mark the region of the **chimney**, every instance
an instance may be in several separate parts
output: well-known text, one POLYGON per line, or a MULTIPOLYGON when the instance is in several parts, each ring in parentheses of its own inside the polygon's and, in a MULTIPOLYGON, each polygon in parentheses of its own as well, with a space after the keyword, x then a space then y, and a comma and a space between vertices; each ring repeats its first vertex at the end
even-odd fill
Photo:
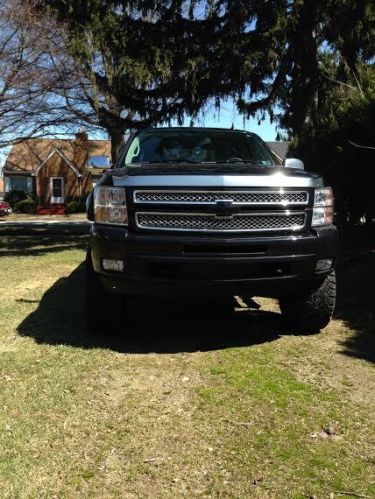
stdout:
POLYGON ((80 129, 75 135, 75 139, 73 142, 73 162, 77 169, 82 172, 86 163, 89 153, 89 143, 88 134, 85 129, 80 129))
POLYGON ((86 130, 82 128, 82 129, 79 130, 75 135, 76 138, 75 139, 76 142, 80 142, 87 143, 88 141, 88 134, 86 130))

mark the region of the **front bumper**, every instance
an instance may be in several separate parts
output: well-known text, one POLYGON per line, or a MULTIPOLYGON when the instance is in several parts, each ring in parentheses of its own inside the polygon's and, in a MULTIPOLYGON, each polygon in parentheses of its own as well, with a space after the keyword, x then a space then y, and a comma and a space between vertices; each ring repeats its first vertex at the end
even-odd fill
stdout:
POLYGON ((198 296, 251 295, 278 297, 283 295, 307 291, 313 288, 331 271, 316 273, 315 269, 318 259, 332 259, 335 264, 337 252, 337 229, 333 226, 326 226, 301 234, 273 234, 269 236, 236 236, 226 237, 210 236, 143 234, 130 232, 123 228, 94 224, 91 228, 91 251, 94 269, 100 275, 102 283, 108 291, 133 295, 175 295, 198 296), (104 271, 102 265, 103 259, 124 260, 124 272, 112 272, 104 271))

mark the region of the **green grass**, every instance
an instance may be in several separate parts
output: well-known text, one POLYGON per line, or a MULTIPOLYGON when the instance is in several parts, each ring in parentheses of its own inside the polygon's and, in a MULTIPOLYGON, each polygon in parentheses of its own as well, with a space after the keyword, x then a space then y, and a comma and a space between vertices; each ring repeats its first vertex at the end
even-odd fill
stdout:
POLYGON ((289 373, 258 361, 255 367, 252 353, 246 351, 247 355, 231 355, 226 361, 226 369, 222 365, 209 368, 211 373, 220 373, 220 382, 212 386, 203 387, 199 391, 202 401, 200 405, 199 420, 203 422, 207 418, 218 425, 214 435, 220 435, 220 453, 224 452, 226 462, 231 462, 237 476, 238 495, 251 494, 253 485, 242 478, 250 472, 253 477, 262 476, 260 488, 278 497, 304 497, 309 494, 326 497, 333 491, 357 491, 375 492, 373 484, 369 483, 369 474, 374 463, 372 456, 372 445, 369 441, 368 414, 365 408, 361 411, 356 408, 353 420, 353 406, 349 405, 332 391, 321 391, 306 383, 298 381, 289 373), (334 436, 323 439, 311 438, 316 431, 333 425, 336 429, 334 436))
POLYGON ((83 316, 84 242, 78 238, 61 240, 36 240, 19 237, 3 243, 0 253, 0 497, 281 497, 324 497, 344 492, 375 497, 375 422, 373 317, 369 311, 373 296, 373 268, 369 261, 341 276, 343 293, 337 319, 318 336, 283 336, 277 306, 271 300, 258 300, 262 307, 260 312, 239 311, 229 319, 208 314, 193 318, 187 300, 151 303, 149 298, 131 302, 129 322, 120 324, 118 336, 94 340, 87 335, 83 316), (332 436, 321 431, 330 427, 332 436))

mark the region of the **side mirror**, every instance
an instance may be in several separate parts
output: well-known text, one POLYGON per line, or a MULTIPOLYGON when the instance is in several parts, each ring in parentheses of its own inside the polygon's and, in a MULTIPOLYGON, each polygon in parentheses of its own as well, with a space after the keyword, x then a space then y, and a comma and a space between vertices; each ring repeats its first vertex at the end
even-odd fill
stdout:
POLYGON ((87 167, 93 169, 109 169, 111 166, 111 159, 107 156, 101 155, 103 156, 95 156, 89 157, 88 161, 87 162, 87 167))
POLYGON ((294 158, 285 158, 283 162, 283 166, 286 168, 290 168, 295 169, 304 170, 304 163, 300 159, 294 158))

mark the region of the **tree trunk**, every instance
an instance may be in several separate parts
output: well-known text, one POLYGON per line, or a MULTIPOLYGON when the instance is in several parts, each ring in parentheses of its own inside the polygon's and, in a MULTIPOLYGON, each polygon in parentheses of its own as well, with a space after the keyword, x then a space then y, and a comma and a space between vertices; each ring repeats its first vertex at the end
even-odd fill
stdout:
POLYGON ((124 142, 123 138, 124 130, 120 129, 122 128, 115 128, 108 130, 108 132, 110 136, 111 144, 111 154, 112 164, 115 164, 116 160, 117 160, 121 150, 121 146, 122 146, 124 142))
POLYGON ((290 123, 293 137, 301 137, 311 127, 315 112, 316 102, 316 93, 318 74, 318 51, 315 31, 317 22, 317 9, 316 0, 307 0, 301 4, 297 4, 295 15, 297 18, 297 22, 294 31, 291 36, 293 45, 292 49, 294 64, 292 75, 292 84, 290 100, 291 104, 290 123))

